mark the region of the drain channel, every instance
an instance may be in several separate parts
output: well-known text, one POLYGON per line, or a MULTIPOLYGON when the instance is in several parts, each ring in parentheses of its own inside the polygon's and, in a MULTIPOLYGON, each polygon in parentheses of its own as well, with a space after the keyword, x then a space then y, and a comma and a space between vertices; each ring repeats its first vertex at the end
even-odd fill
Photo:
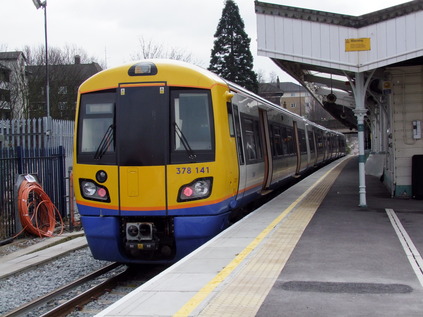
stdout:
POLYGON ((287 282, 281 283, 280 287, 284 290, 290 291, 307 292, 350 294, 403 294, 412 292, 413 288, 407 285, 401 284, 392 284, 370 283, 335 282, 307 281, 291 281, 287 282))

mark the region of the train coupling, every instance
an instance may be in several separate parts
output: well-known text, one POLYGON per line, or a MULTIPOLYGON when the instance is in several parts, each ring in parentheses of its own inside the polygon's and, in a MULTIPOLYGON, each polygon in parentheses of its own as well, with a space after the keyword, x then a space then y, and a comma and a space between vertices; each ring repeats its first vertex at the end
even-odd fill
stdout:
POLYGON ((153 223, 143 222, 135 222, 133 223, 126 223, 126 249, 132 253, 136 253, 144 251, 154 251, 158 249, 159 243, 158 239, 154 239, 154 234, 156 230, 153 223))

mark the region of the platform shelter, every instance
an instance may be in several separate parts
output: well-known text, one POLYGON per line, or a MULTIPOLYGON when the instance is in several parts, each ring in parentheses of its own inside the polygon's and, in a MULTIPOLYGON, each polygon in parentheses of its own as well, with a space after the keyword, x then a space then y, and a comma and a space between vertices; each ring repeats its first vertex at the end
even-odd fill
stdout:
POLYGON ((272 59, 275 64, 302 84, 318 101, 329 112, 353 131, 357 131, 359 140, 359 178, 360 206, 366 206, 366 194, 365 173, 370 173, 380 177, 393 197, 404 197, 423 198, 423 147, 422 132, 423 110, 423 30, 423 0, 416 0, 360 16, 353 16, 306 9, 256 1, 255 6, 257 20, 258 54, 272 59))

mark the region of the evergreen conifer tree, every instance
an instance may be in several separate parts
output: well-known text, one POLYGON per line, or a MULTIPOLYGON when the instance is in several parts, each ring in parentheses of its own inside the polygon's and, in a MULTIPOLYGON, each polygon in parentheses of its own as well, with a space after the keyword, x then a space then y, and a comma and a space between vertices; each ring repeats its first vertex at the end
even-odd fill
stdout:
POLYGON ((245 25, 239 13, 239 8, 233 0, 226 0, 225 6, 215 34, 214 46, 211 52, 211 57, 210 64, 208 69, 216 74, 249 90, 254 92, 258 92, 258 82, 257 75, 253 70, 253 58, 250 49, 250 39, 244 30, 245 25))

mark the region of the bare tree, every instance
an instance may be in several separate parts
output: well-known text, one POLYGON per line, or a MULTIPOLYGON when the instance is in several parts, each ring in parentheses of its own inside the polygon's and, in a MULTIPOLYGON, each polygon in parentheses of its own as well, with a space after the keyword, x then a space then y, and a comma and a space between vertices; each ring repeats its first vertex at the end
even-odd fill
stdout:
MULTIPOLYGON (((79 56, 80 62, 83 64, 87 64, 97 62, 97 58, 88 55, 84 49, 74 46, 70 46, 68 45, 63 48, 50 47, 48 51, 48 61, 49 65, 67 65, 75 63, 75 56, 79 56)), ((31 66, 35 66, 45 65, 45 47, 41 45, 42 46, 34 47, 25 46, 23 50, 27 61, 27 65, 31 66)))
POLYGON ((278 74, 277 76, 276 72, 272 71, 270 74, 270 82, 273 83, 277 83, 279 79, 278 78, 278 74))
POLYGON ((143 36, 139 40, 139 45, 140 43, 139 49, 135 54, 131 55, 131 60, 149 59, 162 58, 178 60, 194 63, 192 57, 190 53, 187 54, 184 50, 176 48, 167 48, 160 44, 155 43, 151 40, 146 40, 143 36))
POLYGON ((261 69, 260 68, 257 72, 257 79, 260 84, 265 83, 266 83, 266 80, 265 71, 261 69))

